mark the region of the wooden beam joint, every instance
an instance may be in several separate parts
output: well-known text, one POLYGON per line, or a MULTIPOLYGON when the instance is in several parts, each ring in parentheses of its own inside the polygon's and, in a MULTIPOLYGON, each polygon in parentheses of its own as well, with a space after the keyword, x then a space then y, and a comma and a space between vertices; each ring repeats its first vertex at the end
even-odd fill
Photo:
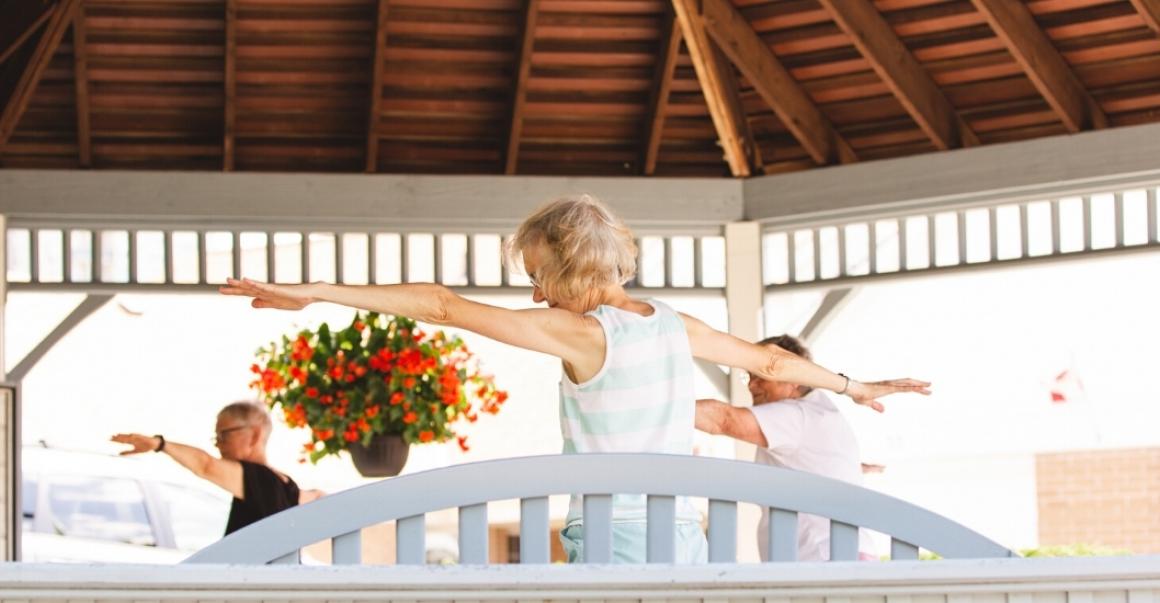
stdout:
POLYGON ((41 78, 57 49, 80 4, 80 0, 60 0, 56 5, 41 37, 9 100, 0 114, 0 147, 6 146, 39 83, 41 78))
POLYGON ((936 147, 943 150, 980 144, 978 138, 956 111, 935 82, 909 50, 870 0, 819 0, 845 34, 850 36, 858 50, 936 147))
POLYGON ((715 56, 698 0, 672 0, 672 5, 713 122, 727 163, 732 174, 737 177, 748 177, 751 173, 751 157, 746 151, 746 145, 742 134, 745 130, 740 123, 746 116, 736 114, 732 105, 728 100, 727 81, 715 56))
POLYGON ((1036 22, 1029 9, 1021 2, 1013 2, 1009 0, 972 0, 978 11, 983 14, 994 31, 1007 47, 1040 93, 1057 114, 1070 132, 1077 132, 1087 129, 1105 128, 1108 124, 1107 117, 1079 80, 1065 60, 1036 22))
POLYGON ((1160 0, 1131 0, 1132 4, 1148 26, 1156 33, 1160 36, 1160 0))
MULTIPOLYGON (((849 145, 760 37, 741 13, 727 0, 703 0, 703 19, 706 31, 772 109, 776 115, 807 152, 816 164, 823 165, 856 161, 857 157, 849 145)), ((694 0, 674 0, 674 4, 690 3, 694 0)))
MULTIPOLYGON (((13 38, 11 43, 0 54, 0 63, 4 62, 23 46, 25 42, 50 19, 54 11, 54 7, 48 7, 35 18, 17 35, 13 38)), ((0 13, 0 16, 7 18, 12 18, 11 15, 0 13)))

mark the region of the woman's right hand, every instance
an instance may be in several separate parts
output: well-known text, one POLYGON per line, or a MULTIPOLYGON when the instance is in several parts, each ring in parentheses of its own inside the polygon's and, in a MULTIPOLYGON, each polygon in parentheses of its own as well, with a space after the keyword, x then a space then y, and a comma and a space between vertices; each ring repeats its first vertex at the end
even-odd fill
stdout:
POLYGON ((316 296, 318 284, 279 285, 261 282, 248 279, 239 279, 227 278, 227 285, 219 287, 219 292, 225 295, 244 296, 253 298, 251 304, 255 308, 270 308, 288 310, 299 310, 319 300, 316 296))

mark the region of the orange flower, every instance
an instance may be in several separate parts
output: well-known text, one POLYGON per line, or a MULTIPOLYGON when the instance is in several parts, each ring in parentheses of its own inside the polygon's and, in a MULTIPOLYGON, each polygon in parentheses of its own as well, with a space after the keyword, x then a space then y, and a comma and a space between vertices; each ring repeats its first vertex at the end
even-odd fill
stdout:
POLYGON ((406 424, 411 424, 416 422, 418 418, 416 413, 413 411, 408 411, 403 418, 403 422, 406 424))
POLYGON ((457 437, 457 439, 459 446, 464 453, 470 450, 470 447, 466 444, 467 436, 461 436, 463 435, 457 437))
POLYGON ((416 381, 413 377, 408 377, 404 379, 403 384, 406 389, 410 389, 414 388, 416 381))
POLYGON ((434 433, 431 431, 420 431, 419 436, 420 441, 425 443, 434 440, 434 433))
POLYGON ((389 403, 393 406, 401 404, 404 400, 405 396, 402 392, 395 391, 391 396, 389 403))

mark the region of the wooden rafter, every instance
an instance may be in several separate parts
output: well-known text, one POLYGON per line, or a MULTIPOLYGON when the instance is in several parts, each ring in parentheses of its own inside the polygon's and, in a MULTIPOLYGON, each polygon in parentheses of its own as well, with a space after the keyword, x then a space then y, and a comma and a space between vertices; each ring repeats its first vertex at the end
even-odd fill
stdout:
POLYGON ((77 8, 73 23, 74 73, 75 97, 77 125, 78 158, 80 167, 91 167, 92 163, 91 140, 91 129, 89 91, 87 39, 84 10, 83 4, 77 8))
POLYGON ((51 8, 45 10, 34 20, 18 35, 13 40, 11 44, 0 53, 0 63, 4 62, 13 54, 51 17, 53 11, 51 8))
POLYGON ((666 12, 661 43, 658 53, 649 107, 649 116, 646 121, 645 144, 642 163, 642 174, 651 176, 655 171, 666 114, 666 109, 671 90, 681 39, 681 30, 671 10, 666 12))
POLYGON ((1131 0, 1133 5, 1149 27, 1158 34, 1160 34, 1160 0, 1131 0))
POLYGON ((770 106, 785 126, 819 165, 857 161, 857 157, 852 149, 781 63, 740 12, 727 0, 704 0, 703 15, 706 31, 770 106))
POLYGON ((740 82, 729 59, 719 47, 711 39, 709 43, 712 59, 716 64, 716 69, 722 83, 722 100, 730 114, 737 116, 736 123, 737 130, 736 135, 737 139, 741 141, 743 150, 751 173, 755 170, 762 167, 762 161, 747 114, 742 104, 740 90, 740 82))
POLYGON ((527 0, 519 57, 519 63, 513 93, 512 111, 505 155, 505 174, 515 174, 518 165, 519 147, 522 134, 524 108, 526 100, 527 86, 531 70, 531 56, 533 51, 536 22, 539 11, 539 0, 527 0))
POLYGON ((869 0, 820 0, 821 4, 830 14, 844 32, 851 37, 856 47, 923 131, 940 150, 978 145, 978 138, 956 111, 936 83, 902 42, 894 30, 869 0))
POLYGON ((226 0, 225 15, 224 113, 223 144, 223 171, 234 171, 235 163, 235 140, 236 118, 236 59, 237 55, 236 42, 238 0, 226 0))
POLYGON ((747 156, 744 141, 739 134, 742 130, 740 122, 744 117, 730 112, 730 105, 726 100, 725 83, 717 62, 713 57, 711 43, 702 16, 697 9, 698 0, 672 0, 673 7, 703 93, 726 160, 733 175, 739 177, 749 176, 751 172, 751 157, 747 156))
POLYGON ((65 31, 70 24, 79 4, 79 0, 60 0, 55 7, 42 35, 32 55, 0 117, 0 147, 5 146, 16 127, 53 55, 57 49, 65 31))
POLYGON ((376 20, 375 45, 372 68, 371 88, 366 145, 366 160, 365 171, 369 173, 377 172, 378 166, 378 154, 380 138, 379 129, 382 99, 383 73, 385 69, 385 62, 387 38, 387 21, 389 9, 389 0, 379 0, 376 20))
POLYGON ((1107 127, 1107 118, 1059 52, 1039 26, 1025 4, 1008 0, 972 0, 978 11, 984 15, 993 30, 1015 58, 1039 92, 1058 115, 1069 131, 1074 132, 1094 128, 1107 127))

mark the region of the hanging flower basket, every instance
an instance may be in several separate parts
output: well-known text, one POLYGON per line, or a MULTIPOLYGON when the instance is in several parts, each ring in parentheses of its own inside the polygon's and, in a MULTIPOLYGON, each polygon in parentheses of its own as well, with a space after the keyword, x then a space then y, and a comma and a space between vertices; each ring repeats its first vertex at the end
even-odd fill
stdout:
POLYGON ((390 477, 398 475, 405 465, 408 458, 410 445, 403 438, 401 434, 389 433, 373 434, 366 446, 360 441, 352 443, 348 448, 354 465, 361 475, 365 477, 390 477))
POLYGON ((455 432, 456 421, 475 422, 479 412, 497 414, 508 395, 495 387, 493 378, 480 372, 478 362, 460 338, 439 331, 426 335, 412 319, 360 312, 345 329, 331 330, 325 322, 315 330, 303 330, 259 350, 251 369, 257 377, 251 384, 270 407, 280 407, 283 419, 291 427, 309 427, 311 436, 303 449, 303 458, 316 462, 324 456, 347 450, 361 458, 389 456, 384 468, 367 469, 375 474, 396 475, 406 461, 407 445, 457 439, 462 450, 468 450, 466 437, 455 432), (379 435, 399 436, 393 440, 374 440, 379 435))

